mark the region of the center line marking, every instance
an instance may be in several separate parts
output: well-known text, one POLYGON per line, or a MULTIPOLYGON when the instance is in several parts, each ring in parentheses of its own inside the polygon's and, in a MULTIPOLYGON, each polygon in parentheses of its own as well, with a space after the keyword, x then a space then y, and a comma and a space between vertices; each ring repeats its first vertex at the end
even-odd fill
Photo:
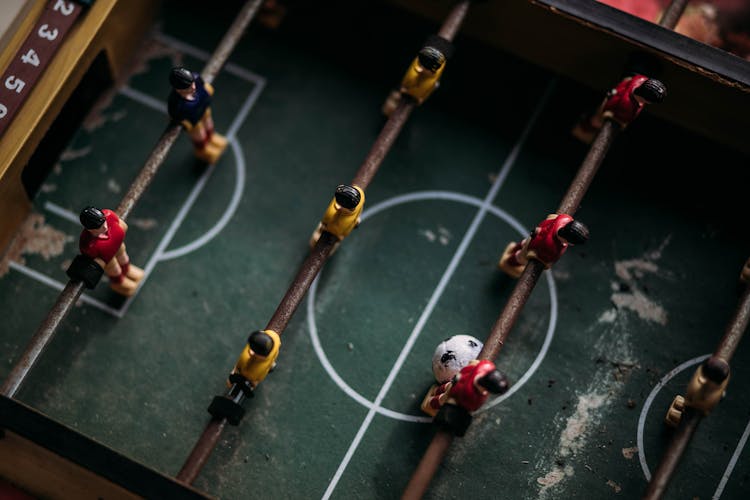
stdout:
POLYGON ((376 407, 380 406, 412 348, 453 274, 493 201, 497 193, 507 177, 528 135, 550 96, 554 87, 554 79, 547 87, 538 105, 522 132, 520 137, 501 168, 497 177, 468 229, 419 319, 404 346, 374 402, 373 407, 368 412, 322 498, 326 500, 330 497, 374 417, 376 413, 376 407))

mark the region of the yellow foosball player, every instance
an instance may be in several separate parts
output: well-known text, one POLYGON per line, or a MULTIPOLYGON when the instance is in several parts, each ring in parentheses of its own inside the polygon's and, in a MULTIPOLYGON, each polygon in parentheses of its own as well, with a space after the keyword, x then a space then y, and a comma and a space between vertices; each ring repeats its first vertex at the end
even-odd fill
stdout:
POLYGON ((229 388, 234 384, 239 385, 247 395, 251 395, 256 386, 260 383, 275 366, 281 343, 280 336, 274 330, 264 330, 252 332, 248 338, 247 343, 227 381, 229 388))
POLYGON ((321 221, 310 239, 310 248, 314 247, 317 243, 323 231, 329 232, 338 238, 339 241, 331 252, 333 254, 341 241, 351 233, 359 224, 362 211, 364 206, 365 198, 364 191, 357 186, 353 186, 342 184, 337 187, 333 198, 326 210, 321 221))
POLYGON ((439 85, 446 61, 452 55, 453 47, 450 41, 437 35, 429 37, 411 64, 403 78, 399 90, 394 90, 389 96, 383 106, 383 113, 389 117, 399 104, 402 94, 409 95, 420 105, 424 102, 439 85))
POLYGON ((683 412, 685 407, 692 408, 707 416, 724 396, 729 379, 730 369, 729 364, 722 358, 712 356, 699 366, 688 385, 686 396, 676 396, 667 413, 665 420, 667 424, 673 427, 677 427, 682 419, 683 412))

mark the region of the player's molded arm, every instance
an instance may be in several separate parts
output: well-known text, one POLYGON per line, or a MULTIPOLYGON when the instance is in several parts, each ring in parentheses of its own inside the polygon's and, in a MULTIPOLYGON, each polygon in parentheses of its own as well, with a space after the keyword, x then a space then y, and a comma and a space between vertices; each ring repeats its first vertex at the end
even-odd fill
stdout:
POLYGON ((181 124, 186 131, 190 132, 192 129, 193 128, 193 124, 188 120, 183 120, 182 119, 181 124))
POLYGON ((125 233, 127 233, 128 229, 128 226, 126 222, 118 216, 118 221, 120 226, 125 233))
POLYGON ((204 83, 204 87, 209 95, 213 96, 214 92, 214 88, 211 83, 205 82, 204 83))

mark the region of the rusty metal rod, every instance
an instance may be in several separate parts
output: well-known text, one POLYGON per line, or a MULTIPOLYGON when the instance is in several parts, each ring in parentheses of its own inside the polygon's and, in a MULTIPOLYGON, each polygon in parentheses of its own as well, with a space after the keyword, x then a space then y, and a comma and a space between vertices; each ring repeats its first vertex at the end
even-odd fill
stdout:
MULTIPOLYGON (((337 238, 329 233, 323 232, 318 242, 306 259, 266 327, 281 335, 317 275, 330 255, 337 238)), ((398 106, 391 115, 378 136, 368 154, 353 178, 352 184, 366 190, 375 175, 416 105, 415 100, 403 94, 398 106)), ((220 438, 212 429, 216 429, 219 435, 226 420, 212 419, 209 423, 183 466, 178 479, 190 484, 196 478, 220 438), (222 423, 220 428, 216 422, 222 423)), ((463 1, 454 7, 439 30, 439 34, 448 40, 452 40, 460 27, 468 10, 469 1, 463 1)))
POLYGON ((57 327, 67 315, 83 291, 84 286, 82 282, 75 282, 69 281, 45 319, 33 336, 24 352, 9 374, 0 390, 5 397, 13 398, 31 369, 52 337, 57 327))
MULTIPOLYGON (((530 260, 516 284, 505 306, 484 343, 484 347, 477 358, 494 360, 499 354, 507 337, 514 325, 544 270, 544 265, 536 260, 530 260)), ((607 118, 591 145, 589 151, 564 197, 557 212, 573 215, 578 208, 609 148, 620 129, 618 124, 607 118)), ((406 487, 402 496, 403 499, 418 499, 423 496, 438 466, 447 455, 452 439, 448 438, 449 434, 439 429, 432 440, 406 487)))
POLYGON ((227 423, 226 419, 213 418, 206 426, 202 434, 194 446, 188 458, 175 478, 188 484, 192 483, 198 475, 218 442, 227 423))
POLYGON ((722 358, 728 362, 730 362, 736 349, 746 330, 750 319, 750 286, 746 285, 739 300, 738 305, 726 329, 723 337, 719 343, 714 353, 718 357, 722 358))
MULTIPOLYGON (((180 134, 182 128, 179 123, 170 123, 159 140, 147 159, 143 167, 115 211, 121 219, 125 220, 130 214, 135 205, 148 187, 180 134)), ((212 83, 218 73, 225 64, 231 52, 237 44, 263 0, 248 0, 236 17, 234 21, 209 59, 201 73, 203 80, 208 83, 212 83)))
POLYGON ((410 96, 402 95, 400 102, 387 121, 377 138, 367 156, 353 178, 352 184, 358 186, 364 191, 370 183, 399 134, 410 115, 416 105, 415 101, 410 96))
MULTIPOLYGON (((2 392, 8 397, 14 396, 53 336, 59 325, 73 307, 83 291, 83 283, 70 280, 57 298, 56 302, 31 339, 19 361, 14 367, 3 385, 2 392)), ((141 170, 116 209, 116 213, 124 220, 129 216, 133 208, 147 188, 181 132, 181 125, 170 122, 150 154, 141 170)), ((237 43, 263 0, 249 0, 244 6, 204 68, 202 76, 209 84, 224 65, 230 53, 237 43)))
POLYGON ((438 35, 452 42, 460 29, 467 14, 470 5, 470 1, 464 0, 457 3, 446 18, 438 32, 438 35))
POLYGON ((689 408, 686 408, 679 426, 670 444, 649 483, 647 489, 642 498, 645 500, 655 500, 660 498, 665 492, 669 482, 688 444, 702 419, 702 414, 689 408))
POLYGON ((663 12, 658 24, 663 27, 673 30, 677 24, 685 9, 688 3, 688 0, 672 0, 665 10, 663 12))
POLYGON ((242 8, 209 59, 201 73, 203 80, 208 83, 213 83, 215 78, 228 60, 229 56, 239 42, 247 27, 255 16, 264 0, 248 0, 242 8))
POLYGON ((620 125, 609 119, 605 119, 601 129, 600 129, 590 147, 588 152, 562 200, 558 208, 557 213, 562 213, 573 215, 578 209, 583 198, 599 168, 606 154, 620 129, 620 125))
POLYGON ((440 430, 435 435, 427 449, 423 457, 415 470, 402 496, 402 500, 418 500, 423 496, 449 448, 453 440, 454 436, 450 433, 440 430))
MULTIPOLYGON (((682 420, 678 428, 662 458, 659 465, 652 478, 643 497, 644 499, 653 500, 660 498, 664 494, 677 466, 693 435, 702 416, 699 412, 687 407, 684 412, 682 420), (684 422, 689 416, 689 422, 684 422)), ((729 362, 747 328, 750 317, 750 286, 746 285, 743 291, 735 311, 727 326, 725 333, 714 352, 715 356, 720 357, 729 362)))
POLYGON ((333 248, 338 241, 337 237, 324 230, 315 246, 308 255, 266 327, 266 328, 274 331, 281 335, 316 277, 330 255, 333 248))

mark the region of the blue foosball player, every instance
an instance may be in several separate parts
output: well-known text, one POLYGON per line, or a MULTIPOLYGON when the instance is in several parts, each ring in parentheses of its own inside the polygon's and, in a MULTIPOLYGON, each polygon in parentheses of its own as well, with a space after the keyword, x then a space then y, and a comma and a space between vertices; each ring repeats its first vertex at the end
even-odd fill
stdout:
POLYGON ((170 116, 174 121, 179 122, 188 133, 193 143, 195 155, 201 160, 211 164, 216 163, 228 144, 226 138, 215 132, 210 105, 214 90, 212 85, 204 81, 198 74, 194 73, 183 67, 176 67, 171 70, 169 78, 172 89, 168 98, 168 111, 170 116))

